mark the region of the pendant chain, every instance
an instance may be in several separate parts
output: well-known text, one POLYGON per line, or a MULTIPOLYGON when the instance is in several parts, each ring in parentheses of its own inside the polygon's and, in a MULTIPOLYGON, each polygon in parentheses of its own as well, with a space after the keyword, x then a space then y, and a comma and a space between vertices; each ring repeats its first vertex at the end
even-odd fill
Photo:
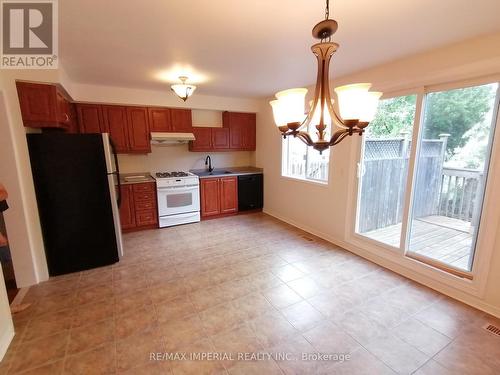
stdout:
POLYGON ((326 0, 325 18, 326 20, 329 19, 330 8, 329 5, 329 0, 326 0))

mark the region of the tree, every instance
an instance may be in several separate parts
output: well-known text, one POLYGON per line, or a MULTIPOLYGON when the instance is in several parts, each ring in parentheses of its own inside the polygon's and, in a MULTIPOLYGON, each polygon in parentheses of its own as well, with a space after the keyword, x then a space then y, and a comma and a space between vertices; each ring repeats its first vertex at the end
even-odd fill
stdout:
MULTIPOLYGON (((493 100, 495 96, 496 84, 490 84, 447 91, 431 93, 426 96, 426 104, 424 116, 424 139, 439 139, 440 134, 450 134, 447 144, 447 159, 452 158, 455 153, 460 151, 467 142, 478 133, 473 131, 469 132, 475 125, 483 123, 487 114, 491 111, 493 100)), ((403 132, 412 132, 414 122, 416 99, 416 95, 409 95, 392 98, 380 101, 377 115, 368 128, 367 132, 369 138, 379 138, 398 137, 403 132)))
POLYGON ((445 133, 450 134, 447 145, 447 156, 450 157, 454 154, 454 150, 464 146, 470 138, 467 133, 474 125, 482 123, 485 119, 485 115, 490 111, 493 97, 494 99, 493 85, 486 85, 433 93, 427 95, 426 107, 424 121, 424 137, 427 139, 438 139, 440 134, 445 133))
POLYGON ((403 132, 411 132, 414 122, 416 99, 416 95, 410 95, 408 96, 403 96, 382 100, 380 102, 377 114, 375 118, 370 124, 368 128, 368 136, 371 138, 375 138, 398 137, 403 132))

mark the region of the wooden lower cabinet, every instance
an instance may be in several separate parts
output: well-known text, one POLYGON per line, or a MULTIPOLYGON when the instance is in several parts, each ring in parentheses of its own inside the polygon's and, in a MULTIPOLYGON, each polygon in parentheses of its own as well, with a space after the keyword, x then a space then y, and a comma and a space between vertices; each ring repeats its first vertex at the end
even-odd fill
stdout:
POLYGON ((208 178, 200 180, 201 208, 201 217, 205 218, 233 214, 238 212, 238 202, 237 181, 237 177, 224 177, 222 178, 208 178))
POLYGON ((220 179, 213 178, 215 179, 201 179, 201 216, 206 217, 220 215, 220 179))
POLYGON ((121 201, 120 210, 121 227, 124 232, 155 228, 158 226, 158 218, 156 198, 156 185, 152 182, 148 182, 146 183, 142 183, 122 185, 121 188, 122 197, 121 201))
POLYGON ((238 210, 238 182, 237 177, 230 177, 226 178, 220 178, 220 208, 221 214, 225 214, 236 213, 238 210))
POLYGON ((122 230, 127 230, 132 229, 136 227, 135 215, 132 185, 121 185, 121 201, 119 209, 121 226, 122 230))

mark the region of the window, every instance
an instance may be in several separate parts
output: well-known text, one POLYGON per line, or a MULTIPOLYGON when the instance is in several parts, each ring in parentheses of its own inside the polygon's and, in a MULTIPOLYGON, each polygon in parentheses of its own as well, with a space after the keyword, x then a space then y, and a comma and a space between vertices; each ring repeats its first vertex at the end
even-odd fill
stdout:
POLYGON ((358 200, 355 233, 400 250, 405 255, 462 277, 470 278, 480 220, 498 104, 498 83, 484 85, 434 92, 419 97, 415 95, 397 97, 380 101, 378 114, 366 134, 359 166, 358 200), (412 148, 412 139, 417 140, 417 144, 412 148), (415 118, 421 118, 420 124, 414 122, 415 118), (412 137, 417 130, 419 137, 412 137))
POLYGON ((317 151, 303 143, 299 138, 289 137, 283 140, 282 171, 282 175, 287 177, 320 182, 328 182, 329 158, 330 153, 327 149, 321 154, 317 151))

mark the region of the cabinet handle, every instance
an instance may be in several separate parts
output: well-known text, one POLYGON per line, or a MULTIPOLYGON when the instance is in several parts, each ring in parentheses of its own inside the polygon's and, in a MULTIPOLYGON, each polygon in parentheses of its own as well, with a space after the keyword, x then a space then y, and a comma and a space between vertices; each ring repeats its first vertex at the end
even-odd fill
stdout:
POLYGON ((65 122, 69 122, 69 118, 68 114, 64 113, 65 121, 64 119, 65 122))

